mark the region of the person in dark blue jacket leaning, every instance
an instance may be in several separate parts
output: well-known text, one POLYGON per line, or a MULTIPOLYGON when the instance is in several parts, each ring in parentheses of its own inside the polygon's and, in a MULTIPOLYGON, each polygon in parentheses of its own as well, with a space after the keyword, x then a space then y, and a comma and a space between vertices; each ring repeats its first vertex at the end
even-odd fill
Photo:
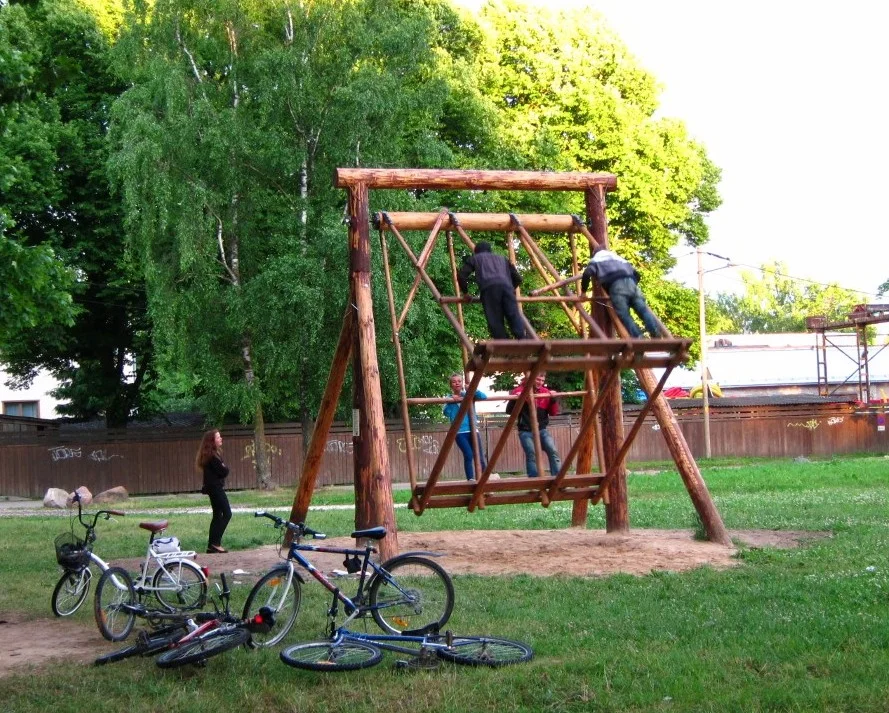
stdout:
POLYGON ((521 284, 521 277, 514 266, 503 256, 492 253, 490 243, 482 240, 476 244, 473 255, 465 257, 458 273, 458 283, 464 294, 468 288, 468 279, 474 273, 487 323, 492 339, 509 339, 504 321, 508 323, 513 336, 517 339, 525 339, 526 332, 522 316, 519 310, 514 290, 521 284))
POLYGON ((607 293, 619 318, 633 338, 642 337, 642 332, 630 314, 630 307, 640 317, 651 336, 657 338, 661 335, 658 321, 647 305, 646 301, 638 285, 639 273, 628 261, 609 250, 598 249, 583 271, 581 283, 581 292, 585 295, 594 277, 607 293))

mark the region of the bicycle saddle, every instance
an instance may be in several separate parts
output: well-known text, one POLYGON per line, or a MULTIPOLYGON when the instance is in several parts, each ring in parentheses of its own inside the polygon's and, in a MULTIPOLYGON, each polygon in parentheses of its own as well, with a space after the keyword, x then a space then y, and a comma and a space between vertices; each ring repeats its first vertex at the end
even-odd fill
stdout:
POLYGON ((352 538, 357 539, 365 538, 375 540, 379 540, 386 536, 387 532, 384 526, 375 527, 363 530, 356 530, 351 535, 352 538))
POLYGON ((168 519, 163 521, 151 522, 143 522, 139 523, 139 527, 149 531, 155 533, 165 530, 168 526, 168 519))

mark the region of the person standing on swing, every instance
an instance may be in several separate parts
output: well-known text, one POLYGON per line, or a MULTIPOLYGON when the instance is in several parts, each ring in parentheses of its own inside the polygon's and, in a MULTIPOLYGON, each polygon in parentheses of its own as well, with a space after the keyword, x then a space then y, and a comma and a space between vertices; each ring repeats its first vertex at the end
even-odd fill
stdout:
POLYGON ((526 335, 525 325, 516 300, 515 289, 519 287, 522 280, 514 265, 502 256, 491 252, 490 242, 481 241, 476 244, 473 255, 464 257, 463 264, 458 273, 458 283, 464 294, 468 289, 468 278, 474 273, 487 323, 492 339, 508 339, 509 335, 505 326, 507 322, 515 339, 524 339, 526 335))

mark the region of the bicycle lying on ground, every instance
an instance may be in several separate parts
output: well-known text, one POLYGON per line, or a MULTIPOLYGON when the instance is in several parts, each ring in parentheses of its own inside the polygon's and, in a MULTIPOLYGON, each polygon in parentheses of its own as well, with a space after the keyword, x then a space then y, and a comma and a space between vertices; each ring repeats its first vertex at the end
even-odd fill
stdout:
POLYGON ((190 558, 195 556, 195 551, 181 551, 175 538, 165 538, 166 542, 162 542, 157 536, 167 528, 168 520, 156 522, 141 522, 138 526, 150 532, 145 558, 141 564, 139 576, 135 580, 121 567, 107 568, 100 578, 96 588, 94 607, 96 621, 102 636, 111 641, 120 641, 128 636, 132 628, 132 619, 120 619, 120 605, 136 598, 140 601, 147 595, 153 594, 163 608, 169 611, 198 609, 206 603, 208 573, 190 558))
POLYGON ((73 517, 71 531, 62 533, 56 537, 54 541, 57 561, 64 571, 53 591, 51 599, 52 612, 57 616, 63 617, 72 615, 79 609, 88 595, 93 575, 90 565, 95 565, 102 573, 110 566, 92 551, 93 545, 97 538, 96 531, 97 522, 101 518, 108 520, 113 516, 125 516, 124 512, 113 510, 100 510, 93 514, 86 514, 93 519, 84 520, 80 494, 75 491, 72 502, 77 504, 77 518, 86 531, 82 539, 73 533, 73 517))
POLYGON ((421 669, 435 668, 441 660, 467 665, 496 667, 529 661, 533 655, 531 648, 524 643, 494 637, 456 636, 450 632, 440 633, 437 622, 432 622, 418 631, 395 634, 362 633, 350 630, 348 626, 361 612, 357 609, 348 614, 343 624, 336 627, 339 601, 347 602, 334 590, 332 604, 328 610, 328 639, 292 645, 281 651, 280 657, 283 662, 293 667, 317 671, 347 671, 371 667, 381 662, 383 650, 406 654, 412 658, 396 662, 400 667, 421 669))
MULTIPOLYGON (((142 604, 133 600, 119 604, 116 609, 123 627, 131 628, 136 617, 144 618, 151 628, 141 630, 132 644, 99 657, 94 661, 98 666, 136 656, 150 656, 159 654, 156 664, 162 668, 170 668, 192 663, 204 664, 207 659, 244 644, 249 644, 253 633, 262 633, 272 626, 274 619, 273 613, 266 608, 247 621, 231 615, 229 604, 231 593, 226 576, 223 572, 220 576, 222 586, 217 585, 220 606, 214 601, 214 611, 189 613, 149 610, 142 604)), ((123 569, 111 575, 123 579, 129 576, 123 569)))
MULTIPOLYGON (((269 518, 279 528, 289 530, 293 536, 284 562, 274 567, 259 580, 248 596, 243 613, 245 620, 262 607, 269 607, 275 614, 275 624, 266 635, 253 637, 257 646, 269 646, 280 642, 291 629, 298 613, 301 601, 301 583, 306 582, 296 568, 301 567, 333 594, 335 601, 341 601, 350 620, 370 614, 383 631, 396 635, 441 629, 450 617, 454 603, 454 590, 451 578, 441 566, 428 557, 438 555, 430 552, 410 552, 401 554, 379 565, 370 558, 377 550, 369 544, 362 548, 328 547, 300 543, 301 538, 325 539, 326 535, 263 511, 257 511, 254 516, 269 518), (304 556, 302 552, 319 552, 345 555, 344 566, 350 574, 358 574, 357 592, 351 597, 347 596, 304 556)), ((351 537, 360 540, 380 540, 387 534, 383 526, 352 532, 351 537)))
POLYGON ((371 667, 381 662, 383 649, 412 656, 410 660, 400 660, 396 663, 403 668, 433 668, 442 660, 465 665, 497 667, 530 661, 534 651, 526 644, 501 638, 470 636, 458 636, 448 632, 443 634, 434 632, 412 635, 386 635, 355 632, 342 626, 335 630, 329 639, 292 645, 281 651, 280 657, 283 662, 293 667, 317 671, 348 671, 371 667))

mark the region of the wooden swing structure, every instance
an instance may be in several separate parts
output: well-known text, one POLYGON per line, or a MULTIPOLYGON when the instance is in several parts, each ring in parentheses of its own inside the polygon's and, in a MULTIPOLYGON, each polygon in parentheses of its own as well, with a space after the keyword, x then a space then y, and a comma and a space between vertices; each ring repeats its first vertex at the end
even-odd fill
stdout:
MULTIPOLYGON (((389 533, 379 544, 383 558, 398 553, 398 549, 371 293, 370 224, 379 232, 401 397, 401 413, 407 441, 411 441, 409 407, 445 403, 451 399, 409 397, 405 380, 400 333, 422 282, 457 334, 469 378, 464 399, 425 482, 421 483, 413 452, 407 449, 413 511, 419 515, 428 508, 467 507, 470 511, 490 505, 573 500, 572 526, 585 526, 589 501, 605 503, 607 532, 629 530, 625 457, 647 415, 653 414, 710 540, 730 545, 730 539, 662 390, 671 371, 686 361, 690 340, 673 338, 662 325, 659 339, 631 339, 598 285, 592 300, 574 291, 580 270, 577 240, 585 240, 591 249, 608 246, 605 193, 616 188, 616 176, 602 173, 570 173, 356 168, 336 170, 335 186, 347 190, 350 257, 350 299, 291 512, 291 520, 304 522, 350 358, 354 370, 353 450, 356 498, 356 528, 384 525, 389 533), (514 263, 520 248, 545 284, 527 295, 518 295, 519 305, 545 301, 559 305, 578 334, 577 339, 541 340, 526 319, 529 339, 472 342, 464 328, 463 307, 478 300, 459 293, 455 239, 473 250, 472 232, 505 232, 510 261, 514 263), (557 475, 491 479, 524 404, 533 400, 535 375, 545 371, 584 372, 585 390, 556 396, 583 395, 579 429, 557 475), (369 213, 369 189, 583 191, 587 221, 571 215, 453 213, 444 208, 437 213, 369 213), (514 407, 482 471, 476 452, 477 482, 438 480, 483 376, 500 372, 527 374, 514 407), (619 373, 633 368, 648 398, 629 430, 624 432, 619 373), (404 304, 397 306, 391 279, 388 235, 392 235, 416 273, 404 304), (531 234, 565 234, 570 245, 573 277, 562 278, 531 234), (454 285, 454 296, 443 295, 425 269, 439 241, 446 244, 454 285), (409 231, 429 231, 421 250, 416 254, 402 233, 409 231), (665 369, 661 379, 654 378, 653 368, 665 369), (594 451, 598 467, 593 469, 594 451)), ((535 439, 539 473, 544 473, 535 408, 530 409, 532 434, 535 439)))

